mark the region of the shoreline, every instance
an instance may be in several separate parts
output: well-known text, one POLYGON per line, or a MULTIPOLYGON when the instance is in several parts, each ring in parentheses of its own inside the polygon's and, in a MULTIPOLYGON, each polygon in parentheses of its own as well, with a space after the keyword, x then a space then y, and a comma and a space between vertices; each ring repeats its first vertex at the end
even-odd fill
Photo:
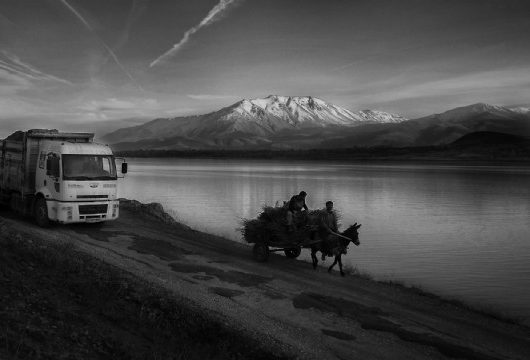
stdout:
MULTIPOLYGON (((464 300, 453 298, 449 295, 443 295, 423 290, 420 285, 408 285, 399 279, 385 280, 376 280, 375 276, 365 271, 360 272, 355 268, 352 269, 344 268, 345 272, 350 275, 364 280, 374 282, 385 286, 396 287, 415 295, 432 298, 470 311, 502 321, 530 328, 530 316, 527 323, 521 318, 505 314, 503 310, 487 306, 479 306, 468 303, 464 300)), ((121 207, 123 203, 127 209, 147 215, 187 231, 191 234, 198 234, 222 241, 228 241, 247 245, 244 241, 240 242, 218 235, 195 229, 185 224, 178 221, 172 216, 165 211, 160 203, 151 203, 145 204, 133 199, 129 199, 119 198, 121 207)))
MULTIPOLYGON (((449 294, 443 294, 423 289, 423 285, 412 283, 408 284, 403 280, 397 278, 376 280, 377 276, 363 269, 359 271, 356 267, 350 268, 347 266, 343 268, 347 274, 364 280, 373 282, 387 286, 396 287, 420 296, 434 298, 452 305, 503 321, 510 323, 528 327, 530 328, 530 316, 520 315, 512 315, 510 311, 503 309, 501 305, 488 305, 474 304, 465 300, 449 294)), ((191 234, 202 234, 213 239, 249 245, 241 236, 240 241, 231 237, 200 230, 179 221, 165 211, 160 203, 153 203, 145 204, 136 200, 124 199, 122 197, 121 201, 125 201, 128 207, 134 208, 144 213, 148 213, 157 218, 187 230, 191 234)), ((299 260, 309 264, 311 263, 305 260, 299 260)))
MULTIPOLYGON (((527 325, 510 318, 395 282, 375 281, 365 274, 349 275, 344 278, 322 271, 315 272, 305 263, 272 254, 269 264, 258 264, 249 259, 250 246, 198 231, 178 222, 157 203, 143 204, 134 200, 121 199, 122 219, 99 226, 77 224, 42 230, 23 220, 0 211, 0 234, 10 233, 10 241, 3 235, 0 243, 1 255, 9 260, 9 266, 1 269, 0 279, 16 276, 17 281, 8 281, 10 288, 16 283, 31 284, 30 303, 14 312, 0 312, 0 316, 8 320, 0 346, 0 353, 13 354, 15 334, 19 334, 20 349, 41 350, 43 345, 33 339, 35 333, 43 333, 40 342, 53 341, 79 347, 84 351, 123 351, 123 345, 112 334, 126 332, 125 338, 134 339, 148 348, 158 344, 137 329, 152 324, 168 344, 158 348, 161 352, 175 351, 174 331, 188 339, 184 346, 191 351, 204 350, 203 358, 211 357, 212 352, 222 349, 223 358, 343 358, 362 350, 366 356, 379 354, 382 358, 395 358, 396 350, 402 357, 425 358, 467 357, 472 359, 497 358, 493 354, 527 348, 530 330, 527 325), (38 310, 39 293, 50 291, 66 296, 58 300, 71 304, 62 308, 38 310), (78 326, 80 313, 88 317, 89 335, 78 334, 73 340, 68 330, 78 326), (483 341, 493 335, 513 344, 491 352, 483 341), (133 314, 142 308, 146 314, 155 314, 153 320, 143 315, 133 321, 121 308, 133 314), (326 340, 338 354, 334 357, 317 345, 326 340), (167 316, 176 320, 158 330, 156 321, 167 316), (445 336, 446 332, 456 327, 458 336, 471 336, 468 340, 445 336), (384 335, 391 342, 378 347, 373 341, 384 335), (92 332, 101 322, 105 324, 104 337, 92 332), (314 285, 326 281, 325 295, 319 294, 314 285), (27 335, 21 326, 26 320, 34 330, 27 335), (193 329, 207 329, 207 337, 193 333, 193 329), (425 317, 439 320, 420 325, 425 317), (178 322, 184 320, 186 328, 178 328, 178 322), (73 296, 63 293, 65 284, 73 296), (26 313, 25 321, 15 318, 26 313), (53 323, 58 316, 64 323, 53 323), (84 312, 78 309, 89 304, 84 312), (51 321, 57 328, 49 329, 51 321), (315 321, 321 325, 315 329, 315 321), (185 335, 192 328, 191 335, 185 335)), ((13 299, 9 306, 21 304, 13 299)))
POLYGON ((115 151, 116 156, 143 158, 164 158, 205 159, 236 160, 291 160, 314 161, 340 161, 366 163, 371 162, 408 163, 420 163, 433 164, 446 163, 499 165, 508 164, 527 164, 530 159, 530 153, 523 153, 519 155, 514 155, 509 153, 497 152, 493 149, 485 151, 480 150, 475 152, 471 151, 465 152, 451 149, 446 146, 434 147, 390 148, 357 148, 335 149, 311 149, 289 150, 208 150, 145 150, 115 151))

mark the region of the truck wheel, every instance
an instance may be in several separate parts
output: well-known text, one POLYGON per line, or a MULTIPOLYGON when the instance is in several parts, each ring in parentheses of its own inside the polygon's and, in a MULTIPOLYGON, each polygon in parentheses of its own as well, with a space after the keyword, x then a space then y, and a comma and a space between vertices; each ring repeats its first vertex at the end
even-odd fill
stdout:
POLYGON ((288 258, 294 259, 298 257, 301 253, 301 248, 297 247, 299 248, 293 248, 284 250, 285 256, 288 258))
POLYGON ((267 245, 263 243, 259 242, 261 243, 256 243, 253 248, 253 251, 254 259, 259 262, 266 262, 269 256, 269 249, 267 245))
POLYGON ((34 212, 35 220, 37 224, 41 227, 49 227, 50 223, 48 216, 47 206, 46 201, 44 198, 38 198, 35 203, 34 212))

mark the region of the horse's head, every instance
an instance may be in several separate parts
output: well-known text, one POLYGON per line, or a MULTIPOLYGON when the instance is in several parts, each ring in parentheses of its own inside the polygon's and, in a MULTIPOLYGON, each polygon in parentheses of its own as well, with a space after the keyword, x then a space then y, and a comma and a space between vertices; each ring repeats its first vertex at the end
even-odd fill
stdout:
POLYGON ((357 246, 361 245, 360 244, 358 230, 361 226, 361 224, 354 223, 356 224, 352 225, 345 230, 342 234, 342 235, 347 237, 351 239, 351 241, 357 246))

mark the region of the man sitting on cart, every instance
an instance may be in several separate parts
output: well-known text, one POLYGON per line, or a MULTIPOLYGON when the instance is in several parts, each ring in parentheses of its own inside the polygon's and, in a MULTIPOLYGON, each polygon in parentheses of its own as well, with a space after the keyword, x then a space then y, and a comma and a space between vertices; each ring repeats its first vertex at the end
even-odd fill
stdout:
POLYGON ((303 221, 302 209, 306 210, 306 215, 308 210, 307 206, 305 203, 306 192, 301 190, 300 194, 292 196, 290 200, 288 205, 288 209, 286 214, 287 226, 287 232, 291 233, 297 230, 299 226, 303 221))
POLYGON ((325 205, 326 205, 326 209, 322 213, 320 217, 320 221, 318 233, 323 242, 322 247, 324 251, 322 251, 322 261, 326 260, 325 259, 325 253, 331 253, 333 235, 338 231, 337 220, 336 214, 333 210, 333 201, 327 201, 325 205))
POLYGON ((304 210, 308 212, 308 208, 306 204, 306 198, 307 194, 306 192, 302 190, 298 195, 293 195, 290 200, 289 205, 291 207, 293 203, 296 203, 296 205, 293 205, 297 207, 299 211, 300 211, 304 210))

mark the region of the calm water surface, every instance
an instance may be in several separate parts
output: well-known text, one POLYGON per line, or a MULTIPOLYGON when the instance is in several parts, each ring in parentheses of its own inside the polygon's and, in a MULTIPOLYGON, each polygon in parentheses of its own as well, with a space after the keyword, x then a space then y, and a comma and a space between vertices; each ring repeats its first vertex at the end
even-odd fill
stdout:
POLYGON ((225 236, 236 241, 243 241, 237 229, 242 218, 255 218, 263 204, 273 205, 278 201, 286 200, 303 189, 308 193, 307 203, 310 208, 322 208, 326 200, 333 200, 342 217, 340 222, 347 226, 355 222, 363 223, 360 232, 361 246, 350 248, 345 264, 371 274, 377 279, 399 280, 448 297, 460 299, 473 304, 502 311, 510 315, 530 319, 530 167, 512 166, 480 166, 381 164, 375 165, 316 162, 248 160, 167 159, 129 159, 130 170, 120 189, 120 196, 146 202, 160 202, 175 218, 197 229, 225 236))

